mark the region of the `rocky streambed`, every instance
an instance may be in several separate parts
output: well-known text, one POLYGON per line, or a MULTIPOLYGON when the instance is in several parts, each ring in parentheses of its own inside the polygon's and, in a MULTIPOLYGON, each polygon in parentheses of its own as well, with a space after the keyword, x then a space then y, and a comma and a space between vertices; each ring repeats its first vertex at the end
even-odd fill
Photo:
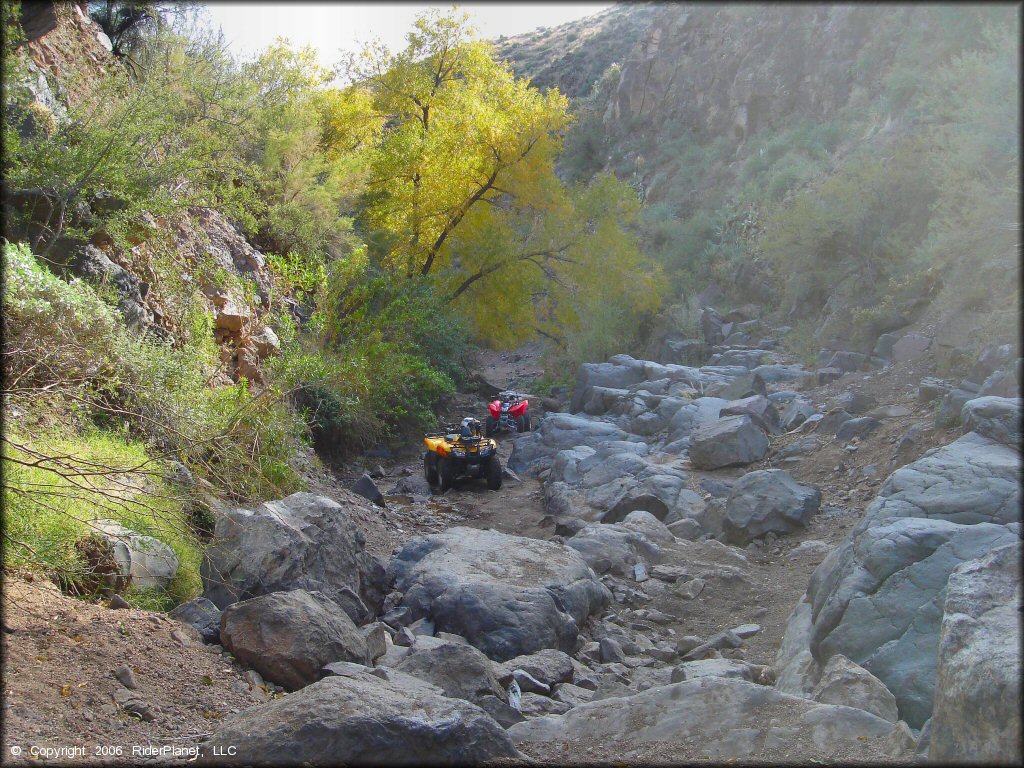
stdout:
MULTIPOLYGON (((505 439, 499 448, 509 471, 498 493, 466 484, 434 496, 411 464, 395 463, 351 492, 306 493, 221 515, 203 567, 205 595, 171 614, 197 631, 193 638, 244 671, 259 703, 218 718, 199 738, 204 762, 245 764, 456 763, 496 760, 666 762, 702 761, 1019 761, 1020 399, 1004 397, 1009 363, 990 351, 982 382, 944 382, 923 376, 907 361, 829 356, 823 369, 807 370, 774 352, 776 331, 748 321, 738 331, 708 312, 704 366, 640 360, 624 355, 582 366, 564 410, 547 409, 534 432, 505 439)), ((679 343, 665 353, 693 355, 694 343, 679 343)))

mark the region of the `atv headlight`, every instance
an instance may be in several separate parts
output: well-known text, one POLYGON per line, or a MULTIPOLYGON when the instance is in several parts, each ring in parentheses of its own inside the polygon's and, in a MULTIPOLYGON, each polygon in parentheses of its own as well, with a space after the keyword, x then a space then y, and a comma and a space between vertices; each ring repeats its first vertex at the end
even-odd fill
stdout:
POLYGON ((479 449, 479 454, 481 457, 490 455, 492 448, 489 446, 484 446, 479 449))
POLYGON ((456 457, 465 457, 466 453, 464 449, 458 448, 452 448, 452 454, 456 457))

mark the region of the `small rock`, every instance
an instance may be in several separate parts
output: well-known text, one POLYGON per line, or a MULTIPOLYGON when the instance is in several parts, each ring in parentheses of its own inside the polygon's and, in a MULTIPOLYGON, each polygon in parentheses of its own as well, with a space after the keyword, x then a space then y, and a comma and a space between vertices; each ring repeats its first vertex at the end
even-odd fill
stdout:
POLYGON ((520 669, 515 669, 512 673, 513 679, 519 686, 520 690, 523 692, 542 694, 546 696, 550 695, 551 690, 549 686, 541 682, 524 670, 520 669))
POLYGON ((702 592, 706 584, 704 580, 700 578, 695 578, 682 584, 676 591, 679 596, 685 599, 694 599, 702 592))
POLYGON ((641 583, 647 581, 649 577, 646 566, 642 561, 635 564, 633 569, 634 573, 634 578, 636 582, 641 583))
POLYGON ((625 659, 625 655, 619 643, 611 637, 606 637, 601 639, 599 645, 600 659, 601 663, 621 662, 625 659))
POLYGON ((748 623, 733 628, 731 631, 736 634, 739 638, 744 639, 751 637, 757 634, 761 631, 761 626, 753 623, 748 623))
POLYGON ((114 676, 129 690, 137 690, 137 684, 132 669, 126 665, 122 665, 113 672, 114 676))
POLYGON ((128 609, 132 607, 120 594, 114 594, 110 600, 110 609, 128 609))

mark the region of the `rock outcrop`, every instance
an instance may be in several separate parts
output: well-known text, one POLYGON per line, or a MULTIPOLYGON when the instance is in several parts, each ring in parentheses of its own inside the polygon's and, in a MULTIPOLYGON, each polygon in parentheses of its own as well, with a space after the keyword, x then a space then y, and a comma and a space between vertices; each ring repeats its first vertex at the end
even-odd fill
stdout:
POLYGON ((223 611, 220 630, 221 643, 239 660, 251 666, 265 678, 290 690, 296 690, 319 679, 322 667, 331 662, 346 661, 364 664, 369 662, 366 641, 345 611, 322 593, 294 590, 273 593, 232 604, 223 611))
MULTIPOLYGON (((201 569, 206 597, 222 609, 235 602, 278 591, 301 589, 322 592, 346 611, 355 623, 360 623, 379 612, 384 594, 384 566, 366 550, 364 537, 342 506, 328 498, 307 493, 296 493, 282 500, 267 502, 252 510, 238 508, 225 511, 217 520, 213 539, 207 550, 201 569)), ((351 504, 367 503, 354 496, 348 496, 351 504)))
POLYGON ((895 696, 901 719, 918 729, 931 717, 947 581, 957 566, 1019 539, 1019 486, 1020 456, 1015 450, 972 432, 960 439, 898 470, 888 479, 848 539, 828 555, 811 577, 807 592, 809 611, 794 613, 783 644, 787 649, 779 684, 803 686, 817 682, 814 666, 823 667, 835 655, 840 653, 878 678, 895 696), (800 638, 805 638, 814 664, 802 655, 800 638))
POLYGON ((572 549, 550 542, 507 535, 495 531, 456 527, 443 533, 417 538, 404 545, 388 565, 388 578, 402 594, 401 605, 409 608, 411 621, 427 616, 439 630, 461 635, 491 658, 502 661, 549 647, 572 652, 582 622, 609 602, 609 594, 582 557, 572 549))
POLYGON ((475 764, 499 758, 520 757, 507 733, 487 713, 465 700, 444 696, 437 688, 404 675, 393 682, 357 670, 345 675, 331 676, 257 709, 228 717, 202 744, 202 759, 205 764, 287 766, 336 764, 342 755, 346 765, 370 765, 475 764))
POLYGON ((947 763, 1019 764, 1022 758, 1021 743, 1022 728, 1020 704, 1021 636, 1021 546, 1019 541, 954 568, 948 580, 939 643, 935 698, 928 755, 931 760, 947 763))
POLYGON ((763 750, 800 744, 803 757, 829 752, 845 744, 862 746, 865 740, 884 739, 892 733, 895 724, 862 710, 819 703, 781 693, 771 688, 742 680, 719 677, 705 677, 649 689, 638 694, 580 704, 563 715, 542 717, 512 726, 508 731, 517 745, 575 743, 585 739, 599 741, 615 754, 648 761, 669 744, 699 744, 700 752, 714 759, 766 759, 763 750), (769 709, 778 714, 769 720, 759 717, 759 712, 769 709))

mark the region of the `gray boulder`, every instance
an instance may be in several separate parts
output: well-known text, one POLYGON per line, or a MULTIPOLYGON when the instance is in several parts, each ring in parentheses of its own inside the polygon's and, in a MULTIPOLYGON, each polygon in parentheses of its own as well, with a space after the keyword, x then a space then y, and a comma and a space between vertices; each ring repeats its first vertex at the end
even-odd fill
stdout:
POLYGON ((826 434, 835 435, 843 424, 854 417, 842 408, 833 408, 826 412, 818 423, 815 429, 819 434, 826 434))
POLYGON ((767 383, 797 382, 802 380, 807 373, 807 369, 801 365, 795 364, 767 364, 755 367, 751 372, 767 383))
POLYGON ((514 438, 513 449, 507 464, 516 473, 535 474, 550 466, 554 456, 560 451, 583 445, 595 447, 605 442, 630 440, 630 435, 610 422, 593 417, 560 413, 552 413, 547 416, 536 431, 518 435, 514 438))
POLYGON ((811 694, 811 698, 819 702, 854 707, 867 711, 889 721, 896 722, 899 718, 898 707, 894 696, 881 681, 865 669, 854 663, 840 653, 830 657, 822 672, 818 682, 811 694))
POLYGON ((798 427, 811 416, 817 413, 817 410, 812 402, 808 399, 804 397, 796 397, 789 402, 782 414, 780 418, 780 425, 783 430, 790 431, 798 427))
POLYGON ((944 395, 935 416, 935 426, 940 429, 953 427, 960 423, 963 407, 968 401, 977 398, 977 394, 969 390, 959 388, 955 388, 944 395))
POLYGON ((750 665, 740 660, 720 658, 710 658, 685 662, 673 668, 671 675, 671 682, 676 683, 706 677, 730 678, 754 682, 754 675, 750 665))
POLYGON ((709 470, 729 466, 744 465, 761 459, 766 455, 769 443, 765 433, 747 416, 730 416, 705 426, 698 427, 691 435, 689 454, 692 465, 696 468, 709 470))
POLYGON ((726 503, 726 514, 724 522, 724 532, 727 541, 742 546, 768 533, 785 534, 805 527, 820 507, 821 497, 820 491, 812 486, 800 484, 783 470, 772 469, 749 472, 736 483, 726 503))
POLYGON ((582 622, 606 605, 611 596, 582 557, 572 548, 544 541, 507 535, 491 530, 456 527, 445 532, 411 540, 392 558, 388 568, 389 579, 403 595, 400 603, 410 609, 412 620, 429 616, 438 630, 459 634, 494 660, 502 661, 549 647, 572 652, 582 622))
POLYGON ((911 518, 888 518, 854 530, 850 539, 828 555, 813 575, 807 591, 815 614, 809 648, 820 664, 839 652, 877 676, 896 697, 901 718, 918 729, 931 714, 939 631, 946 579, 957 564, 1014 540, 1016 535, 1005 527, 991 524, 960 525, 942 520, 911 518))
POLYGON ((1021 400, 1017 398, 986 396, 967 401, 962 407, 960 418, 965 430, 972 431, 1008 446, 1019 449, 1022 437, 1021 430, 1021 400))
POLYGON ((287 592, 278 592, 233 604, 223 611, 220 630, 222 644, 241 661, 258 671, 264 678, 292 690, 296 690, 317 680, 323 667, 331 662, 346 661, 365 664, 369 662, 365 639, 344 610, 322 593, 296 590, 287 592))
POLYGON ((511 681, 513 670, 521 669, 540 682, 552 688, 562 683, 568 683, 573 679, 574 669, 572 658, 566 653, 553 649, 544 649, 535 653, 516 657, 498 665, 497 672, 499 681, 502 685, 506 685, 511 681))
POLYGON ((417 642, 395 667, 397 670, 432 683, 442 689, 446 696, 463 699, 479 704, 484 696, 493 696, 505 702, 507 697, 494 672, 490 660, 474 647, 461 643, 443 641, 437 644, 423 645, 417 642))
POLYGON ((852 418, 843 422, 836 431, 836 438, 843 442, 851 440, 854 438, 863 438, 882 425, 878 419, 868 416, 862 417, 852 418))
POLYGON ((671 521, 697 514, 703 505, 703 499, 689 488, 690 480, 686 473, 646 456, 647 448, 642 444, 617 441, 603 444, 597 450, 582 446, 559 452, 554 458, 545 486, 544 508, 559 520, 575 517, 609 523, 622 521, 630 513, 640 510, 649 512, 659 519, 671 521))
POLYGON ((365 473, 349 487, 351 491, 365 498, 374 504, 379 507, 386 507, 386 503, 382 493, 368 473, 365 473))
POLYGON ((701 425, 715 423, 720 417, 721 409, 731 402, 717 397, 700 397, 686 404, 676 411, 669 423, 667 428, 670 439, 676 441, 688 438, 694 429, 701 425))
POLYGON ((721 409, 720 416, 745 415, 749 416, 759 428, 770 434, 777 434, 781 428, 781 420, 778 412, 770 401, 762 395, 756 395, 739 400, 731 401, 721 409))
POLYGON ((215 644, 220 642, 220 627, 221 611, 210 601, 203 597, 199 597, 181 604, 168 613, 170 617, 194 627, 200 634, 206 643, 215 644))
POLYGON ((952 443, 929 452, 916 461, 900 468, 887 479, 866 512, 866 519, 893 517, 917 517, 946 520, 967 525, 986 522, 1005 525, 1020 521, 1020 480, 1021 457, 1018 451, 974 433, 968 433, 952 443))
MULTIPOLYGON (((267 502, 252 510, 229 509, 217 518, 213 539, 205 554, 201 569, 206 597, 221 609, 235 602, 278 591, 294 589, 320 591, 342 607, 357 624, 379 612, 384 594, 384 567, 376 557, 366 551, 364 536, 342 506, 329 498, 307 493, 296 493, 282 500, 267 502)), ((347 495, 350 505, 360 505, 373 514, 365 501, 354 495, 347 495)))
MULTIPOLYGON (((859 752, 869 743, 889 736, 895 725, 862 710, 823 704, 781 693, 772 688, 741 680, 705 676, 699 679, 651 688, 643 692, 579 704, 564 715, 540 717, 512 726, 508 732, 516 744, 601 742, 609 754, 624 755, 644 763, 663 756, 666 743, 684 743, 699 753, 716 760, 739 759, 766 760, 775 747, 799 745, 801 757, 820 758, 846 746, 859 752)), ((574 756, 563 754, 562 759, 571 761, 574 756)))
POLYGON ((931 760, 946 763, 1020 764, 1022 757, 1021 745, 1020 668, 1021 544, 1016 542, 956 567, 948 580, 939 643, 934 710, 928 756, 931 760))
POLYGON ((138 587, 166 589, 176 575, 179 563, 178 558, 170 546, 153 537, 147 536, 125 527, 116 521, 107 519, 91 520, 90 527, 99 535, 111 543, 113 555, 122 576, 131 576, 131 584, 138 587))
POLYGON ((829 401, 829 407, 843 409, 851 414, 862 415, 867 413, 877 406, 878 402, 874 397, 860 392, 853 391, 849 391, 840 394, 829 401))
POLYGON ((649 539, 642 533, 635 530, 631 530, 620 524, 607 524, 596 523, 587 525, 572 537, 566 540, 565 545, 577 551, 591 568, 598 574, 610 573, 623 577, 631 576, 635 565, 640 562, 651 563, 661 562, 663 555, 660 546, 649 539))
POLYGON ((328 677, 284 698, 229 716, 201 745, 203 763, 223 765, 333 765, 342 755, 346 765, 370 765, 475 764, 500 758, 519 758, 518 752, 502 727, 477 706, 458 698, 450 698, 423 687, 406 685, 402 678, 392 683, 365 672, 328 677))

